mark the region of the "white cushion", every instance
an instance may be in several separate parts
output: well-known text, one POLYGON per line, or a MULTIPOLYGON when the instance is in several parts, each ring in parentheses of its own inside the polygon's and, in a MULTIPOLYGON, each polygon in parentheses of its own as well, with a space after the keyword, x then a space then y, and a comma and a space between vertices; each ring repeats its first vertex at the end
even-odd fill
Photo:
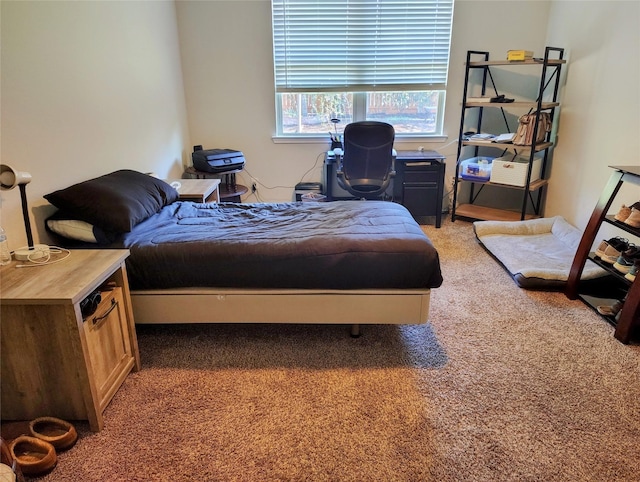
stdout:
MULTIPOLYGON (((554 217, 511 222, 499 221, 477 221, 473 223, 476 236, 489 252, 499 260, 520 286, 543 288, 553 286, 557 287, 567 281, 572 263, 582 236, 581 232, 561 217, 554 217)), ((581 279, 585 280, 598 278, 607 274, 605 270, 593 263, 586 263, 581 279)))
POLYGON ((63 237, 80 241, 91 243, 98 243, 94 233, 94 226, 86 222, 78 220, 56 220, 50 219, 46 222, 50 230, 63 237))

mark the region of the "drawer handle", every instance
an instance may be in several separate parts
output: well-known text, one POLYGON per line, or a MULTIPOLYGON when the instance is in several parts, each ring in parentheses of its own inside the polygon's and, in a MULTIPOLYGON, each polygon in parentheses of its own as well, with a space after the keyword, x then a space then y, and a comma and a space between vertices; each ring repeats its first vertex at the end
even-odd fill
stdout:
POLYGON ((410 167, 431 166, 432 164, 433 163, 426 161, 415 161, 413 162, 407 162, 406 161, 405 166, 410 167))
POLYGON ((113 297, 111 300, 111 305, 105 314, 102 315, 98 317, 94 317, 92 321, 92 322, 94 326, 109 316, 110 313, 114 310, 118 302, 113 297))

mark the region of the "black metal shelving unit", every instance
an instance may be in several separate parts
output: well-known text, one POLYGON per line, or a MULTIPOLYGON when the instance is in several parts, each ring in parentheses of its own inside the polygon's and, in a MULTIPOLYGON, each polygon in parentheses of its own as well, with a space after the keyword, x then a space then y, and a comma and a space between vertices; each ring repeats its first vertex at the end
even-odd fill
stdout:
POLYGON ((489 52, 469 50, 467 54, 455 178, 453 206, 451 216, 453 222, 457 217, 476 219, 509 220, 522 220, 541 216, 543 197, 548 181, 546 175, 549 152, 553 145, 549 132, 541 142, 536 142, 538 127, 538 120, 542 112, 548 112, 553 122, 558 102, 561 68, 564 63, 564 48, 546 47, 544 57, 521 61, 511 61, 503 60, 493 61, 489 59, 489 52), (524 187, 486 182, 464 180, 460 178, 460 165, 463 160, 479 156, 483 148, 501 149, 505 152, 512 150, 517 154, 524 152, 529 160, 524 187), (515 110, 526 111, 536 116, 533 137, 535 142, 529 146, 518 146, 508 143, 487 143, 468 139, 464 133, 471 129, 467 119, 471 110, 477 110, 477 120, 474 127, 479 134, 482 130, 484 108, 500 109, 507 131, 514 132, 514 126, 509 125, 505 109, 509 111, 515 110), (471 72, 480 70, 481 74, 480 88, 482 96, 486 96, 488 92, 492 92, 491 96, 499 97, 499 90, 494 79, 492 69, 508 67, 523 68, 541 68, 536 101, 524 101, 515 99, 512 103, 494 102, 479 102, 471 100, 468 96, 471 85, 471 72), (520 212, 483 207, 476 202, 485 185, 491 185, 522 190, 523 194, 520 212), (462 182, 471 183, 468 203, 458 205, 458 185, 462 182), (537 152, 543 152, 540 179, 532 182, 531 178, 534 159, 537 152), (463 150, 467 147, 471 148, 472 156, 463 150), (528 214, 529 205, 533 210, 533 214, 528 214))

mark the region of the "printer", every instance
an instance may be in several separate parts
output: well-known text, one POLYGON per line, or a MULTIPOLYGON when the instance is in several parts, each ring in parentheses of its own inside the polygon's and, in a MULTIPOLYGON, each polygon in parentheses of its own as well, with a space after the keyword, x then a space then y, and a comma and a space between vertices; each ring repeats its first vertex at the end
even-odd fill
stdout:
POLYGON ((195 146, 192 155, 193 166, 196 170, 213 173, 225 173, 230 171, 243 170, 245 162, 243 152, 230 149, 214 149, 204 150, 199 146, 195 146))

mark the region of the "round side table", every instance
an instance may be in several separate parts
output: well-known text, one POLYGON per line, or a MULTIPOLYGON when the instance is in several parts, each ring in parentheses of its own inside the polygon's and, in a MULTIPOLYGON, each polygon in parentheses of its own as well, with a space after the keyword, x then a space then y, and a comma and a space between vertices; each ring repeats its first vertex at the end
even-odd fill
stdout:
POLYGON ((185 169, 185 173, 191 177, 193 176, 197 179, 215 178, 221 180, 219 188, 219 194, 220 202, 241 202, 241 196, 248 192, 248 187, 236 183, 236 174, 242 170, 240 169, 218 174, 197 170, 192 166, 190 166, 185 169))

